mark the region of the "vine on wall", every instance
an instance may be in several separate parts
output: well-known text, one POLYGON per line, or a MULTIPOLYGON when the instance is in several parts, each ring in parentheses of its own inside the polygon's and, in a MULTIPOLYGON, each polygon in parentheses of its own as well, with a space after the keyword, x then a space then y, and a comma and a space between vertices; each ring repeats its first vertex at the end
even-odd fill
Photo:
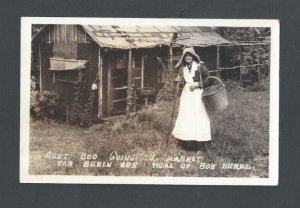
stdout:
POLYGON ((93 93, 91 93, 91 89, 87 86, 87 81, 88 77, 86 68, 81 70, 82 75, 79 81, 75 86, 73 92, 73 100, 70 111, 70 118, 69 122, 73 125, 77 125, 83 127, 88 127, 92 124, 91 119, 92 103, 92 99, 93 93))
POLYGON ((171 69, 170 65, 167 61, 163 61, 162 59, 163 58, 157 57, 157 59, 161 66, 162 66, 163 72, 165 76, 165 81, 163 86, 159 91, 156 97, 156 102, 163 101, 169 102, 173 100, 175 96, 174 91, 175 90, 175 86, 173 78, 173 73, 171 69))

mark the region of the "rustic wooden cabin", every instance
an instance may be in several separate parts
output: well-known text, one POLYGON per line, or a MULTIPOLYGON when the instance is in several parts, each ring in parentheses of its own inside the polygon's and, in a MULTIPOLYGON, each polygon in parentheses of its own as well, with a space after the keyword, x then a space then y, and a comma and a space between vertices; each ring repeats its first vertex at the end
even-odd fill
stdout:
POLYGON ((94 82, 98 85, 93 108, 93 116, 103 118, 126 112, 126 108, 133 103, 131 98, 133 87, 138 89, 149 88, 154 88, 156 93, 164 81, 162 69, 157 57, 166 58, 175 64, 179 58, 181 53, 181 46, 188 45, 194 46, 197 52, 205 63, 209 70, 215 70, 220 64, 220 46, 231 43, 207 27, 159 26, 141 26, 77 25, 46 25, 37 35, 32 38, 32 43, 38 47, 38 60, 40 83, 40 90, 56 91, 59 95, 61 99, 61 107, 67 115, 72 101, 72 92, 75 84, 78 82, 84 71, 87 75, 87 85, 90 90, 94 82))

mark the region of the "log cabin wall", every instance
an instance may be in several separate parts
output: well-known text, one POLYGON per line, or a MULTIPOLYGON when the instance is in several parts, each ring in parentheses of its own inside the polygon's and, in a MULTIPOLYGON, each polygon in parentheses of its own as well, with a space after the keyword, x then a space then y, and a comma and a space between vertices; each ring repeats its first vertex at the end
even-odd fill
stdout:
MULTIPOLYGON (((79 43, 78 46, 78 59, 81 60, 87 60, 88 62, 87 72, 88 76, 87 81, 87 89, 91 90, 92 85, 95 81, 97 79, 98 69, 98 45, 93 42, 85 44, 86 43, 79 43)), ((94 95, 92 106, 92 116, 96 118, 98 113, 98 106, 99 108, 98 101, 98 91, 96 90, 92 92, 94 95)), ((86 98, 84 99, 88 99, 89 94, 86 94, 86 98)), ((101 82, 98 84, 102 84, 101 82)))
POLYGON ((82 27, 78 25, 48 25, 46 29, 42 33, 39 37, 39 41, 46 43, 63 43, 67 44, 78 43, 89 43, 92 41, 91 40, 82 27))
MULTIPOLYGON (((79 81, 80 75, 80 70, 54 71, 50 70, 50 58, 74 59, 79 60, 84 60, 88 61, 87 68, 82 70, 87 70, 88 77, 87 84, 87 88, 90 89, 93 82, 95 81, 98 70, 98 45, 91 41, 81 26, 77 25, 49 25, 40 35, 36 41, 38 43, 39 47, 40 70, 41 90, 54 91, 58 93, 60 97, 60 110, 61 114, 66 114, 66 109, 68 105, 69 109, 73 99, 73 92, 75 84, 79 81)), ((98 110, 98 103, 93 101, 93 116, 97 116, 98 110)), ((98 94, 95 92, 94 101, 98 101, 98 94)), ((86 100, 90 94, 86 94, 86 100)))
POLYGON ((55 90, 55 88, 53 84, 53 72, 52 72, 49 70, 50 66, 50 57, 53 57, 53 44, 41 44, 38 46, 39 50, 39 58, 40 76, 40 90, 43 91, 48 90, 46 91, 51 91, 55 90))

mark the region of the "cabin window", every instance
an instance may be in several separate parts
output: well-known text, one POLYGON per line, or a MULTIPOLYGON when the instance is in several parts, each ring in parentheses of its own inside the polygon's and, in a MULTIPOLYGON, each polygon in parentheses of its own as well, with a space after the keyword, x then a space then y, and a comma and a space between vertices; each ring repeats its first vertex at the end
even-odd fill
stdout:
POLYGON ((85 60, 66 59, 58 58, 50 58, 50 70, 57 71, 79 70, 85 68, 86 68, 87 61, 85 60))
POLYGON ((80 79, 81 75, 81 69, 85 69, 86 67, 87 61, 85 60, 65 59, 57 58, 50 58, 50 69, 53 73, 53 85, 57 82, 61 82, 77 84, 80 79))
POLYGON ((119 54, 121 55, 116 55, 115 60, 115 68, 118 69, 123 69, 127 68, 127 58, 126 54, 119 54))

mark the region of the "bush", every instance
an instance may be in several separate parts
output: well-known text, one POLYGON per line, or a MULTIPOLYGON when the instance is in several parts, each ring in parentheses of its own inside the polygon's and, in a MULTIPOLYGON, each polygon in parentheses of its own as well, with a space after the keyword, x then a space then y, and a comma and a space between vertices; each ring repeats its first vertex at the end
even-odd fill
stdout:
POLYGON ((263 79, 262 78, 261 82, 260 82, 253 86, 254 87, 250 90, 247 91, 253 91, 257 92, 262 91, 269 91, 270 89, 270 78, 268 77, 263 79))
POLYGON ((231 80, 229 79, 223 82, 224 85, 225 83, 225 87, 227 91, 242 90, 243 92, 244 88, 242 86, 241 82, 239 81, 231 80))
POLYGON ((49 91, 41 91, 43 92, 35 91, 31 91, 30 110, 31 116, 36 119, 42 120, 46 120, 50 118, 54 118, 56 113, 59 102, 58 101, 59 97, 55 92, 49 91))

